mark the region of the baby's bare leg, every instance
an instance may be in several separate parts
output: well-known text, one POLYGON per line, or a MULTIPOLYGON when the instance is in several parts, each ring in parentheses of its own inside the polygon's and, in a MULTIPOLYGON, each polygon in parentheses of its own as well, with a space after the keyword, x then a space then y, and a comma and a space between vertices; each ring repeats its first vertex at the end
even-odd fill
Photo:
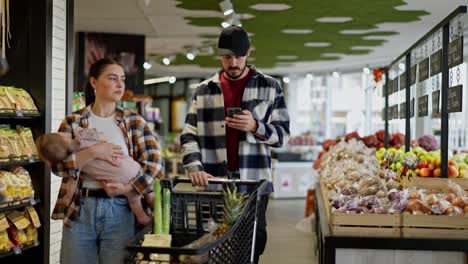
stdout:
POLYGON ((151 222, 151 218, 146 214, 143 208, 141 199, 139 195, 134 195, 136 196, 128 197, 129 205, 131 209, 135 215, 137 219, 137 222, 142 225, 146 225, 150 223, 151 222))

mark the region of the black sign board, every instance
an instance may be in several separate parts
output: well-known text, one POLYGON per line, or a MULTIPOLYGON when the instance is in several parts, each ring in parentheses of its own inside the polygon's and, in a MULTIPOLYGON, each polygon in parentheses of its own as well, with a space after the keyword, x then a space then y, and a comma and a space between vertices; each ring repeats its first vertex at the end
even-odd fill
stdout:
POLYGON ((415 100, 416 99, 412 98, 410 104, 410 118, 413 118, 414 117, 415 109, 415 100))
POLYGON ((433 92, 432 93, 432 116, 434 117, 438 117, 440 114, 440 90, 438 90, 433 92))
POLYGON ((427 58, 425 59, 419 63, 419 80, 417 81, 421 82, 427 79, 428 79, 429 75, 429 58, 427 58))
POLYGON ((424 95, 424 96, 418 98, 418 117, 423 117, 428 116, 428 95, 424 95))
POLYGON ((462 112, 463 90, 463 86, 461 85, 457 85, 459 86, 450 87, 448 90, 448 95, 447 110, 449 113, 458 112, 462 112))
POLYGON ((406 74, 405 72, 401 74, 399 78, 400 82, 400 90, 404 90, 406 87, 406 74))
POLYGON ((393 93, 395 93, 399 91, 398 84, 399 86, 399 81, 396 77, 396 79, 394 79, 393 88, 393 93))
POLYGON ((398 104, 397 104, 393 106, 393 119, 398 119, 399 117, 399 113, 398 104))
POLYGON ((430 75, 431 77, 435 75, 440 73, 442 69, 442 50, 438 50, 438 51, 431 55, 430 58, 431 62, 430 69, 430 75))
POLYGON ((400 110, 399 115, 400 119, 405 119, 406 117, 406 103, 404 102, 400 104, 400 110))
POLYGON ((387 88, 387 95, 391 95, 392 94, 393 84, 393 80, 389 80, 387 88))
POLYGON ((448 64, 449 68, 451 68, 462 63, 463 63, 463 37, 460 37, 456 39, 449 43, 448 50, 448 64))
POLYGON ((411 66, 410 74, 411 80, 411 85, 414 85, 416 82, 416 73, 417 67, 415 64, 412 68, 411 66))

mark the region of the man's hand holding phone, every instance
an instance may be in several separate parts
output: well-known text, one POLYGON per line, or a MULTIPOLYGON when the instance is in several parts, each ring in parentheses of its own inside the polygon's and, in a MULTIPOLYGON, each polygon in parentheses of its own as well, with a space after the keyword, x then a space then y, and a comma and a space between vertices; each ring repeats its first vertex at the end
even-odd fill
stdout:
POLYGON ((252 113, 247 110, 243 110, 240 108, 228 108, 227 111, 226 125, 229 127, 243 131, 256 133, 257 129, 258 129, 258 125, 257 121, 253 118, 252 113))

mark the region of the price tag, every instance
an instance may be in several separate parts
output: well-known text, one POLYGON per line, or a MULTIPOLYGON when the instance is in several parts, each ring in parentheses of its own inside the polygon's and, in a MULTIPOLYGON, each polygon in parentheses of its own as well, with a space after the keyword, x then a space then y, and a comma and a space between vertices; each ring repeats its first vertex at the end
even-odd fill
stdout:
POLYGON ((428 116, 428 95, 424 95, 426 96, 419 97, 418 102, 418 117, 423 117, 428 116))
POLYGON ((460 37, 456 39, 449 43, 448 50, 448 64, 449 68, 451 68, 462 63, 463 63, 463 37, 460 37))
POLYGON ((400 114, 399 112, 400 119, 405 119, 406 117, 406 103, 404 102, 400 104, 400 114))
POLYGON ((434 117, 438 117, 440 114, 440 90, 432 92, 432 116, 434 117))
POLYGON ((18 255, 22 253, 22 251, 20 247, 14 247, 13 249, 15 254, 18 255))
POLYGON ((430 58, 431 62, 430 69, 430 75, 431 77, 441 72, 442 64, 442 50, 438 50, 438 51, 431 55, 430 58))
POLYGON ((404 90, 406 87, 406 72, 405 72, 401 74, 399 78, 400 82, 400 90, 404 90))
POLYGON ((419 63, 419 82, 421 82, 427 79, 428 79, 429 75, 429 58, 427 58, 425 59, 419 63))
POLYGON ((448 104, 447 109, 449 113, 458 112, 462 112, 463 91, 463 86, 461 85, 457 85, 459 86, 450 87, 448 90, 448 104))
POLYGON ((410 74, 411 78, 411 85, 414 85, 416 82, 416 73, 417 67, 415 64, 412 68, 411 66, 410 74))
POLYGON ((29 202, 31 205, 35 205, 36 203, 36 201, 34 197, 30 197, 29 202))
POLYGON ((16 116, 19 117, 23 117, 24 116, 23 112, 17 109, 14 111, 16 112, 16 116))

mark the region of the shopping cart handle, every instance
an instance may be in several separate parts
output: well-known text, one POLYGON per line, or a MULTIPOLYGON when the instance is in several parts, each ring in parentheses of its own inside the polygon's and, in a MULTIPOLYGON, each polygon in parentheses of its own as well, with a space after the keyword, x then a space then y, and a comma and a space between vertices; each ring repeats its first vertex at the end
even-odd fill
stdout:
MULTIPOLYGON (((209 178, 208 181, 209 185, 210 183, 215 184, 231 183, 250 184, 257 184, 261 181, 251 180, 232 179, 218 178, 209 178)), ((190 183, 191 181, 191 179, 187 177, 177 177, 177 181, 182 182, 186 182, 190 183)))

